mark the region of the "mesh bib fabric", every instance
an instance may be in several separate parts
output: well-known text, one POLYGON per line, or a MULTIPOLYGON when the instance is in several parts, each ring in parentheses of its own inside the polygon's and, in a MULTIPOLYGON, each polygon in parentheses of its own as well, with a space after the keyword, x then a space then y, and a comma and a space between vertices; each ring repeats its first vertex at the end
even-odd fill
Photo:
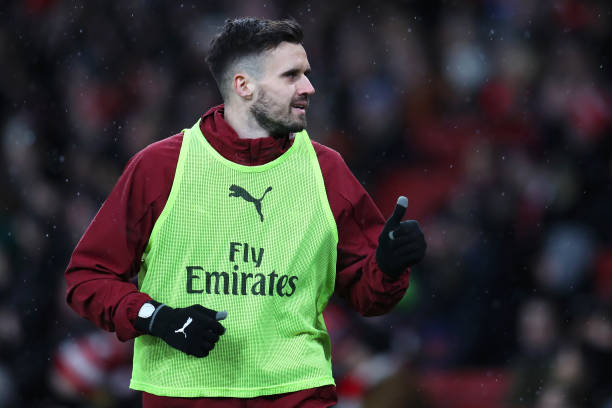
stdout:
POLYGON ((258 166, 243 166, 225 159, 210 146, 202 134, 198 123, 185 131, 174 180, 166 206, 155 224, 145 252, 139 278, 139 288, 156 300, 175 308, 199 304, 214 310, 228 310, 227 318, 222 322, 226 331, 209 355, 203 358, 190 356, 169 346, 161 339, 147 335, 136 337, 131 388, 158 395, 182 397, 251 397, 289 392, 334 383, 331 371, 330 341, 322 315, 334 288, 338 234, 328 201, 317 157, 306 132, 297 133, 290 149, 274 161, 258 166))

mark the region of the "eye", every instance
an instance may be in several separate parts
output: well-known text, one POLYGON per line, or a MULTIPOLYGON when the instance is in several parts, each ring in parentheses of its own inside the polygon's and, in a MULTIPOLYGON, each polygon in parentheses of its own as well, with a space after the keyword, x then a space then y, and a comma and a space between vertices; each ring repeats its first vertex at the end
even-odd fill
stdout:
POLYGON ((292 79, 297 77, 298 75, 298 71, 296 70, 292 70, 287 72, 284 74, 285 77, 292 78, 292 79))

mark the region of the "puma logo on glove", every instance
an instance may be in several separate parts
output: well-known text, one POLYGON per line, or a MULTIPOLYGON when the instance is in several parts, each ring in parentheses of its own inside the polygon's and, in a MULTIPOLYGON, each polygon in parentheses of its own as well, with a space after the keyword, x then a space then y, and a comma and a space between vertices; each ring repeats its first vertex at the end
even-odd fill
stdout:
POLYGON ((193 320, 190 316, 182 327, 181 329, 175 330, 175 333, 183 333, 185 336, 186 339, 187 335, 185 332, 186 327, 190 325, 193 320))

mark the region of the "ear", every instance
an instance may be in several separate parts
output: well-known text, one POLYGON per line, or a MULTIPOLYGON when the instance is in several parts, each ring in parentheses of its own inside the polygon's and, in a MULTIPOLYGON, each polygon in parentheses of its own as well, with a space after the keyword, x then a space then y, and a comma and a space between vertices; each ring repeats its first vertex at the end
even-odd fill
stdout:
POLYGON ((249 100, 253 99, 254 90, 254 86, 250 79, 247 75, 241 74, 236 74, 233 78, 233 89, 237 95, 244 99, 249 100))

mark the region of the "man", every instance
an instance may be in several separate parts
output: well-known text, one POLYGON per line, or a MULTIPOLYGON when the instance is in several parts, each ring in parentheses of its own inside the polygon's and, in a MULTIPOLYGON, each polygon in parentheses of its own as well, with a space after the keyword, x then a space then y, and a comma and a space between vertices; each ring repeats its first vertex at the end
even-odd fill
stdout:
POLYGON ((307 107, 314 89, 308 77, 310 67, 302 42, 302 28, 293 20, 274 21, 245 18, 228 21, 213 42, 207 60, 225 103, 211 109, 191 128, 154 144, 135 155, 77 246, 66 271, 67 301, 75 311, 104 329, 116 332, 121 341, 135 338, 132 388, 143 391, 143 407, 291 407, 296 406, 329 407, 337 402, 330 360, 330 340, 321 314, 334 290, 364 316, 386 314, 402 297, 408 285, 408 268, 423 259, 426 241, 416 221, 400 222, 408 203, 403 196, 386 225, 378 209, 336 151, 310 140, 305 131, 307 107), (129 281, 138 274, 138 285, 129 281))

